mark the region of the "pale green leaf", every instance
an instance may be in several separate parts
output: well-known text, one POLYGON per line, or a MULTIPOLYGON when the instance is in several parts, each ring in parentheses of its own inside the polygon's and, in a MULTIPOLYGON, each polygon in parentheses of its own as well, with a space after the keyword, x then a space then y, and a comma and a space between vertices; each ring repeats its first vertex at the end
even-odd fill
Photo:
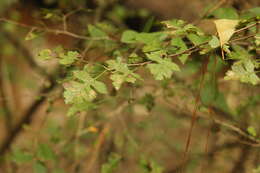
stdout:
POLYGON ((216 48, 220 46, 220 41, 219 40, 216 36, 212 36, 212 38, 209 42, 209 44, 211 47, 212 48, 216 48))
POLYGON ((38 55, 38 59, 39 58, 43 60, 48 60, 52 58, 52 51, 49 49, 44 49, 40 51, 38 55))
POLYGON ((59 57, 61 58, 59 61, 60 64, 65 65, 70 65, 76 61, 79 56, 80 56, 78 52, 74 51, 68 51, 67 54, 63 54, 59 57))
POLYGON ((246 60, 242 60, 234 63, 231 68, 233 70, 229 70, 224 78, 226 80, 239 80, 242 82, 246 83, 250 83, 254 85, 258 84, 260 81, 259 77, 256 75, 254 69, 255 67, 252 61, 253 60, 247 59, 246 60))
POLYGON ((110 78, 113 82, 112 83, 113 85, 117 90, 120 89, 121 86, 125 79, 125 76, 120 74, 112 74, 110 77, 110 78))
POLYGON ((139 34, 135 31, 131 30, 128 30, 124 31, 121 37, 121 42, 126 43, 135 43, 137 41, 136 38, 136 36, 139 34))
POLYGON ((94 81, 92 85, 96 91, 97 90, 99 93, 106 94, 108 93, 106 85, 102 82, 98 81, 94 81))
POLYGON ((156 80, 161 80, 165 79, 170 78, 174 71, 180 71, 180 70, 177 64, 176 64, 170 61, 172 60, 168 58, 165 58, 164 60, 157 64, 153 63, 155 64, 148 64, 147 66, 151 73, 152 73, 156 80))
POLYGON ((248 133, 254 137, 258 136, 257 135, 257 133, 254 127, 250 126, 247 128, 248 133))

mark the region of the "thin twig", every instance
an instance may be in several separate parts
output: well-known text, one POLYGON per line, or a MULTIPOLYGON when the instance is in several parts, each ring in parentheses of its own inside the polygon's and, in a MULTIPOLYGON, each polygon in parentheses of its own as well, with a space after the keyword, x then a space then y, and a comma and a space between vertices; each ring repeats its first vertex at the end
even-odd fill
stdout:
POLYGON ((260 21, 257 21, 257 22, 242 28, 235 31, 234 33, 237 33, 245 30, 255 26, 260 23, 260 21))
POLYGON ((36 26, 24 24, 25 23, 21 23, 4 18, 0 18, 0 21, 6 22, 11 24, 19 26, 30 29, 33 28, 37 30, 41 30, 47 32, 47 33, 60 34, 66 35, 72 37, 79 39, 86 40, 109 40, 112 38, 106 37, 98 37, 92 38, 94 37, 89 37, 81 35, 76 34, 65 30, 55 29, 51 29, 49 28, 36 26))
POLYGON ((221 0, 216 3, 218 4, 216 4, 211 8, 206 11, 202 16, 203 17, 201 17, 197 20, 194 22, 193 23, 193 24, 197 24, 203 19, 209 15, 211 13, 217 9, 225 3, 226 3, 227 0, 221 0))
POLYGON ((253 35, 250 35, 238 38, 233 39, 228 42, 234 42, 247 39, 255 36, 255 34, 251 34, 253 35))

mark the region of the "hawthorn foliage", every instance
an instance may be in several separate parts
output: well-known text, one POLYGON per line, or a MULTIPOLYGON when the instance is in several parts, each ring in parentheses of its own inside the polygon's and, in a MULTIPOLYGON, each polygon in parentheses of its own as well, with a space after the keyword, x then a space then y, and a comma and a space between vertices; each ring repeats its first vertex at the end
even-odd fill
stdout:
MULTIPOLYGON (((131 98, 136 88, 146 88, 146 79, 153 78, 161 89, 166 100, 173 95, 178 93, 173 93, 169 89, 173 84, 199 93, 193 104, 197 110, 199 104, 202 111, 214 107, 228 114, 234 115, 243 110, 231 110, 228 105, 225 94, 219 89, 219 80, 231 85, 233 80, 241 82, 248 86, 258 87, 260 82, 259 73, 260 66, 259 55, 260 36, 259 31, 260 8, 256 7, 242 12, 238 12, 232 8, 220 8, 205 16, 212 20, 216 30, 216 34, 208 34, 194 24, 178 19, 174 19, 163 21, 148 20, 142 33, 125 27, 119 28, 115 20, 115 16, 120 18, 120 9, 115 10, 115 14, 110 13, 110 20, 88 23, 85 28, 80 28, 84 34, 78 34, 68 30, 66 19, 75 12, 66 14, 61 17, 59 12, 51 11, 44 11, 43 19, 56 21, 57 17, 62 23, 63 29, 51 29, 47 27, 24 25, 8 19, 0 19, 4 22, 31 28, 24 40, 32 42, 45 33, 65 35, 79 40, 83 46, 76 49, 66 49, 62 44, 52 48, 41 49, 37 54, 37 61, 48 63, 53 61, 62 72, 63 76, 56 80, 58 84, 62 89, 62 98, 68 106, 67 116, 70 118, 80 116, 87 112, 102 110, 105 106, 116 104, 116 110, 109 110, 113 113, 118 114, 129 104, 136 102, 145 106, 149 112, 155 107, 156 93, 147 93, 140 98, 131 98), (87 56, 88 50, 96 50, 103 58, 93 60, 87 56), (160 30, 154 32, 150 31, 155 24, 160 26, 160 30), (189 77, 190 83, 182 82, 189 77), (200 75, 194 78, 193 73, 200 75)), ((49 163, 58 163, 62 154, 71 151, 69 147, 60 155, 48 144, 38 144, 34 151, 23 151, 17 148, 12 151, 11 160, 18 164, 33 162, 33 169, 38 173, 48 172, 48 167, 53 168, 49 163)), ((233 126, 218 121, 216 122, 235 131, 255 144, 260 145, 256 127, 250 125, 245 131, 240 130, 233 126)), ((112 173, 121 162, 122 156, 114 152, 108 158, 106 163, 102 164, 101 173, 112 173)), ((154 161, 141 158, 139 165, 143 172, 162 173, 164 168, 154 161)), ((61 132, 59 128, 54 127, 49 129, 51 136, 51 141, 55 144, 59 144, 61 132)), ((92 126, 79 132, 79 136, 86 131, 97 132, 96 128, 92 126)), ((256 95, 249 104, 253 105, 259 103, 259 95, 256 95)), ((80 147, 75 150, 76 155, 80 157, 85 154, 80 147)), ((55 168, 55 172, 64 172, 59 168, 55 168)), ((75 140, 75 145, 79 143, 78 135, 75 140)), ((193 124, 191 124, 191 134, 193 124)), ((131 137, 127 136, 131 142, 131 137)), ((254 170, 257 172, 259 168, 254 170)))

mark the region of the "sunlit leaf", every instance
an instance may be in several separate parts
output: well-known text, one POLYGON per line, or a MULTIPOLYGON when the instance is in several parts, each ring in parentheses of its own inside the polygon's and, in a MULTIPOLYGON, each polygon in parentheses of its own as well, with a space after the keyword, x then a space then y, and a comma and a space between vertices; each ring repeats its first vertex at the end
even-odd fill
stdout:
POLYGON ((212 38, 209 42, 209 44, 211 47, 212 48, 216 48, 220 46, 220 41, 219 40, 216 36, 212 36, 212 38))
POLYGON ((76 61, 79 56, 80 56, 78 52, 74 51, 68 51, 67 54, 64 54, 60 56, 61 59, 59 61, 60 64, 65 65, 70 65, 76 61))
POLYGON ((48 60, 52 58, 52 51, 49 49, 44 49, 40 51, 38 55, 38 59, 39 58, 43 60, 48 60))
POLYGON ((254 127, 250 126, 247 128, 248 133, 254 137, 258 136, 257 135, 256 129, 254 127))

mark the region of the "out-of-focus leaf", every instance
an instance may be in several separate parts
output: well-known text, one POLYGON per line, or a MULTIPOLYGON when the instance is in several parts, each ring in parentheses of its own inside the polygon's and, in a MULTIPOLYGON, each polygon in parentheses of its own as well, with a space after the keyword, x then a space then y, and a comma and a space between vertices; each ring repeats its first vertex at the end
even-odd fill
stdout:
POLYGON ((226 80, 239 80, 242 82, 246 83, 250 83, 254 85, 258 84, 260 81, 259 77, 256 75, 254 70, 255 66, 251 59, 246 59, 244 60, 238 61, 233 64, 231 68, 233 70, 229 70, 224 78, 226 80))
POLYGON ((26 35, 25 40, 28 41, 34 39, 39 36, 39 34, 32 30, 33 31, 31 31, 26 35))
POLYGON ((215 82, 211 80, 208 80, 204 85, 204 86, 201 92, 201 100, 203 104, 208 106, 213 104, 216 99, 218 94, 218 90, 215 82))
POLYGON ((45 144, 39 144, 37 152, 37 156, 42 159, 45 160, 55 160, 55 158, 56 158, 54 153, 52 149, 51 149, 49 145, 45 144))
POLYGON ((60 64, 65 65, 70 65, 76 61, 79 56, 80 56, 78 52, 74 51, 68 51, 67 54, 64 54, 60 56, 61 59, 59 61, 60 64))
POLYGON ((94 37, 98 37, 102 38, 105 37, 103 38, 107 37, 107 34, 100 29, 95 26, 94 26, 90 24, 88 26, 88 30, 91 36, 94 37))
POLYGON ((39 58, 43 60, 48 60, 52 58, 52 51, 49 49, 44 49, 40 51, 38 55, 38 59, 39 58))
POLYGON ((101 168, 101 173, 113 173, 113 172, 118 166, 120 162, 121 158, 121 156, 117 154, 111 154, 109 157, 108 162, 102 165, 101 168))
POLYGON ((258 136, 257 135, 257 133, 254 127, 250 126, 247 128, 248 133, 254 137, 258 136))
POLYGON ((42 162, 36 161, 33 166, 34 173, 47 173, 47 168, 46 167, 42 162))
POLYGON ((235 9, 233 8, 219 8, 217 9, 211 14, 215 17, 219 19, 238 19, 239 17, 239 16, 235 9))
POLYGON ((33 155, 27 152, 22 151, 19 149, 14 149, 14 150, 11 157, 13 161, 17 162, 18 163, 23 163, 27 162, 32 161, 33 157, 33 155))
POLYGON ((135 31, 131 30, 127 30, 125 31, 124 31, 121 37, 121 42, 126 43, 135 43, 136 41, 136 37, 138 33, 135 31))

